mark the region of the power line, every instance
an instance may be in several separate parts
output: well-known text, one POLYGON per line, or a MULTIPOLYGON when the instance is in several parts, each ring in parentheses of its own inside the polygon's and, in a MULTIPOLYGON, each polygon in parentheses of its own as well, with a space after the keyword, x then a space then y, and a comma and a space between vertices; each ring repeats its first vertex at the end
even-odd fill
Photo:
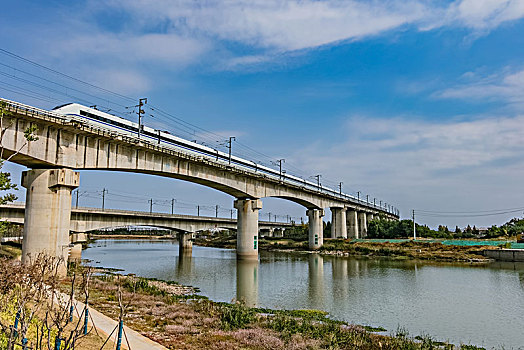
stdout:
POLYGON ((489 213, 505 211, 523 211, 524 207, 513 207, 515 208, 495 209, 488 210, 470 211, 437 211, 429 210, 417 209, 416 211, 420 213, 437 214, 478 214, 489 213))
MULTIPOLYGON (((56 81, 43 76, 39 73, 35 73, 4 63, 0 63, 1 66, 9 70, 14 70, 12 74, 0 71, 0 75, 5 77, 34 87, 40 90, 79 101, 87 105, 99 105, 98 100, 127 109, 131 107, 121 103, 121 100, 128 102, 137 100, 136 99, 95 85, 28 59, 4 49, 0 48, 0 53, 12 59, 51 73, 57 76, 82 85, 89 88, 87 91, 74 87, 69 84, 56 81), (91 89, 108 94, 113 97, 109 98, 92 93, 91 89), (65 89, 65 91, 47 86, 42 85, 42 82, 65 89), (29 80, 14 74, 19 72, 34 80, 29 80), (81 97, 68 92, 73 91, 81 95, 81 97), (87 99, 97 99, 91 102, 87 99), (119 99, 116 102, 113 98, 119 99)), ((160 123, 166 123, 172 128, 178 131, 174 134, 181 134, 187 139, 197 138, 193 140, 214 149, 225 146, 222 143, 224 136, 205 129, 187 121, 154 105, 147 107, 156 114, 148 113, 152 117, 158 117, 160 123)), ((253 159, 253 163, 260 164, 275 170, 277 159, 237 141, 235 145, 235 154, 247 159, 253 159)), ((3 84, 15 89, 1 88, 7 91, 47 102, 63 100, 23 87, 10 85, 9 83, 0 81, 3 84)), ((308 179, 308 173, 294 166, 292 160, 286 163, 286 168, 293 169, 293 175, 302 179, 308 179)), ((324 177, 322 183, 336 193, 332 188, 336 188, 338 181, 332 181, 324 177)), ((114 111, 121 115, 125 115, 133 112, 122 112, 108 106, 100 106, 110 111, 114 111)), ((326 189, 326 186, 321 186, 320 181, 318 185, 319 189, 326 189)), ((281 163, 279 169, 282 178, 283 171, 281 163)), ((231 147, 227 150, 231 152, 231 147)))
POLYGON ((0 48, 0 53, 2 53, 13 58, 17 59, 35 66, 46 70, 63 77, 67 78, 85 85, 116 96, 121 98, 131 100, 129 101, 133 101, 136 99, 117 93, 107 89, 103 88, 97 86, 79 79, 66 74, 60 72, 20 56, 4 49, 0 48))

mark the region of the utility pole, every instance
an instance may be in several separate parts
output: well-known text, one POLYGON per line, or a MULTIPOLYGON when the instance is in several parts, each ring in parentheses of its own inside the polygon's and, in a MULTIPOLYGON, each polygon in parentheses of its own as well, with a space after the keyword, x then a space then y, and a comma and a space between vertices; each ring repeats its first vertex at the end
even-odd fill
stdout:
POLYGON ((200 216, 200 207, 201 206, 197 205, 197 216, 200 216))
POLYGON ((102 192, 102 210, 106 209, 105 208, 105 195, 108 191, 104 188, 102 192))
POLYGON ((268 216, 268 221, 271 222, 271 214, 269 211, 268 216))
POLYGON ((216 218, 218 218, 219 205, 216 205, 215 209, 216 213, 216 218))
POLYGON ((78 208, 79 200, 79 189, 77 189, 76 192, 76 208, 78 208))
POLYGON ((152 213, 153 207, 153 199, 151 199, 148 201, 150 205, 150 213, 152 213))
POLYGON ((236 141, 236 139, 233 135, 233 137, 229 137, 228 145, 227 148, 228 146, 229 156, 229 164, 231 164, 232 152, 232 141, 236 141))
POLYGON ((366 203, 369 203, 369 195, 366 195, 366 203))
POLYGON ((412 212, 413 226, 413 239, 416 240, 416 229, 415 216, 415 212, 414 208, 412 212))
POLYGON ((171 202, 171 213, 173 216, 174 212, 175 199, 172 199, 171 202))
POLYGON ((234 210, 232 208, 230 211, 230 218, 233 219, 233 214, 234 210))
POLYGON ((278 160, 279 166, 279 171, 280 177, 280 181, 282 181, 282 163, 285 163, 285 159, 280 159, 278 160))
POLYGON ((376 207, 376 198, 373 198, 373 206, 376 207))
POLYGON ((360 203, 360 193, 362 192, 358 191, 357 192, 357 199, 360 203))
POLYGON ((342 195, 342 188, 343 182, 339 182, 339 193, 341 197, 342 195))
POLYGON ((136 106, 134 107, 138 107, 138 113, 137 111, 138 117, 138 139, 140 139, 141 132, 143 127, 142 122, 142 118, 144 113, 145 115, 145 111, 141 108, 146 104, 147 104, 147 98, 140 98, 139 100, 139 104, 136 106))
POLYGON ((317 185, 319 192, 320 190, 320 180, 321 176, 320 174, 318 175, 313 176, 317 179, 317 185))

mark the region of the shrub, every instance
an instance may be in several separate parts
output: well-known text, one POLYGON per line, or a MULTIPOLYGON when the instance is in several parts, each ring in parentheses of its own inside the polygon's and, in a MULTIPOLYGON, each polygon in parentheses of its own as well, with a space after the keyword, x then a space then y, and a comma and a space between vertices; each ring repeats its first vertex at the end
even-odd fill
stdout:
POLYGON ((255 312, 250 308, 246 307, 243 303, 238 302, 231 304, 222 304, 221 312, 220 317, 222 328, 225 330, 231 330, 241 328, 245 328, 249 324, 255 321, 255 312))

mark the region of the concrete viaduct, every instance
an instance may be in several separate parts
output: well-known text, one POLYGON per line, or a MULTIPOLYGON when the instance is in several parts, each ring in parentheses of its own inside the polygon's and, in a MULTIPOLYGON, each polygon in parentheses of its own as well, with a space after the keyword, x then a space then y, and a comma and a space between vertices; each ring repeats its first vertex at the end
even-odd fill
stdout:
MULTIPOLYGON (((138 226, 148 226, 173 230, 178 236, 181 255, 191 255, 193 236, 195 232, 216 229, 228 229, 237 231, 237 220, 228 218, 196 216, 147 212, 91 208, 80 207, 71 209, 70 229, 69 244, 63 248, 71 247, 74 256, 81 257, 81 243, 86 242, 88 232, 108 228, 138 226)), ((0 220, 12 223, 24 225, 25 221, 25 203, 20 202, 0 205, 0 220)), ((283 237, 285 228, 293 226, 292 223, 258 221, 259 235, 276 236, 283 237)))
POLYGON ((385 208, 344 195, 287 182, 263 174, 204 157, 191 154, 181 149, 176 150, 112 131, 101 126, 65 119, 62 115, 0 98, 6 105, 7 112, 2 119, 2 136, 3 158, 30 168, 22 174, 22 186, 27 189, 22 260, 27 259, 28 254, 44 251, 55 256, 67 256, 62 247, 68 244, 71 215, 71 191, 79 185, 79 173, 74 170, 100 170, 133 172, 173 178, 196 183, 216 189, 235 197, 234 206, 237 210, 237 258, 254 260, 258 258, 258 213, 262 206, 261 198, 274 197, 293 201, 305 207, 309 222, 309 249, 317 249, 323 245, 323 224, 324 208, 332 209, 333 237, 356 237, 365 236, 368 221, 377 215, 388 219, 397 220, 399 216, 385 208), (37 141, 27 142, 23 132, 29 127, 36 127, 37 141))
MULTIPOLYGON (((70 230, 71 235, 70 242, 74 243, 78 242, 76 235, 102 229, 119 227, 142 226, 148 226, 172 230, 178 233, 192 233, 200 231, 216 229, 228 229, 236 231, 237 227, 237 220, 227 218, 184 215, 121 210, 79 207, 71 209, 70 230)), ((23 225, 25 220, 25 203, 20 202, 0 205, 0 220, 12 223, 23 225)), ((294 224, 290 223, 259 221, 258 225, 260 231, 265 231, 271 236, 275 230, 282 230, 294 224)))

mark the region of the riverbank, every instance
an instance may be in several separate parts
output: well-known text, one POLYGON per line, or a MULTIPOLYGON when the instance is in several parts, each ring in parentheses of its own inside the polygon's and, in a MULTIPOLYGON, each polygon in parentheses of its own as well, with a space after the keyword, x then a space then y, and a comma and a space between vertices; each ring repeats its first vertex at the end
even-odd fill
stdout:
MULTIPOLYGON (((358 240, 326 239, 322 248, 314 252, 325 255, 348 256, 387 257, 395 259, 409 259, 477 263, 484 263, 492 261, 494 259, 486 258, 483 254, 484 250, 491 249, 498 249, 498 246, 470 245, 463 246, 453 245, 444 245, 438 242, 403 241, 397 242, 379 242, 358 240)), ((307 242, 293 240, 282 238, 261 238, 259 241, 259 249, 270 251, 281 251, 301 253, 310 253, 307 242)), ((236 248, 236 236, 219 236, 205 239, 199 239, 195 240, 195 244, 203 246, 221 248, 228 248, 232 249, 236 248)))
POLYGON ((11 259, 11 258, 15 259, 21 256, 22 252, 21 246, 10 244, 9 244, 4 243, 0 245, 0 258, 4 258, 11 259))
MULTIPOLYGON (((238 302, 228 303, 214 302, 183 288, 171 288, 174 284, 141 278, 129 277, 118 278, 112 275, 102 275, 93 279, 90 285, 90 305, 111 318, 117 319, 120 311, 117 305, 117 292, 119 288, 123 291, 123 301, 128 305, 125 323, 131 328, 170 349, 298 349, 429 349, 433 348, 452 349, 453 346, 438 342, 427 336, 414 338, 409 337, 405 330, 398 330, 389 335, 373 333, 373 329, 332 320, 328 318, 325 312, 314 310, 296 310, 290 311, 249 308, 238 302)), ((482 349, 463 345, 462 349, 482 349)))

